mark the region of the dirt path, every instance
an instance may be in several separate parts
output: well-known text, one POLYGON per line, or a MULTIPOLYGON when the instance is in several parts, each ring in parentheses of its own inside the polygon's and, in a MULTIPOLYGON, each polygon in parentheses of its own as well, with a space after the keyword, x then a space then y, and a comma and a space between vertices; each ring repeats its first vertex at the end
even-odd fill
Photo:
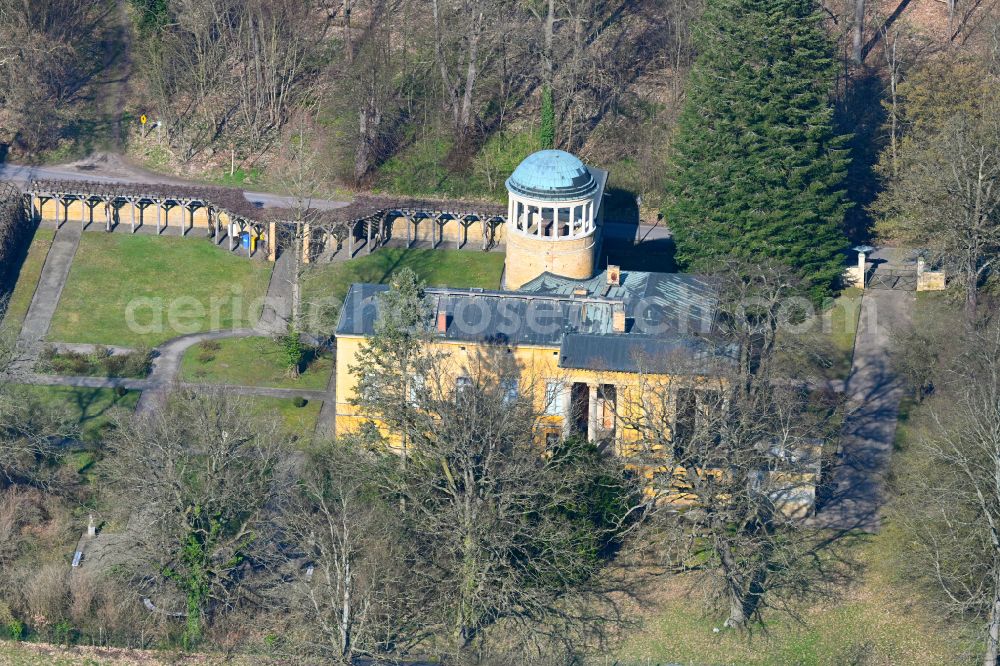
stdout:
POLYGON ((124 149, 125 137, 124 115, 129 94, 129 83, 132 71, 131 48, 131 28, 127 8, 126 0, 117 0, 117 10, 120 23, 121 35, 120 39, 121 51, 118 63, 119 76, 116 81, 116 92, 113 97, 116 105, 112 112, 115 117, 115 142, 120 151, 124 149))

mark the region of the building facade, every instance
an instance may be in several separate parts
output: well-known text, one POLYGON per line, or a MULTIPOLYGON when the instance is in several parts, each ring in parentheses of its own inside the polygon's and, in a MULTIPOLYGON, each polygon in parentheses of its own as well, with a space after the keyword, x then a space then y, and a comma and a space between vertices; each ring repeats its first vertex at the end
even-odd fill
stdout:
MULTIPOLYGON (((602 236, 602 201, 608 173, 585 166, 574 156, 558 151, 543 151, 527 158, 506 181, 509 194, 504 289, 496 291, 444 288, 426 288, 433 347, 457 385, 483 355, 501 355, 513 361, 523 383, 517 390, 533 395, 540 418, 538 437, 544 441, 577 434, 623 454, 639 432, 628 424, 635 423, 651 393, 674 396, 680 387, 694 397, 712 379, 722 376, 717 364, 731 363, 735 351, 716 336, 717 296, 711 280, 696 275, 622 270, 615 266, 596 271, 602 236)), ((351 371, 364 340, 373 334, 385 285, 353 284, 344 302, 336 331, 336 427, 338 434, 353 432, 370 420, 353 405, 358 380, 351 371)), ((795 512, 811 508, 818 468, 811 474, 793 480, 807 491, 796 502, 795 512)), ((675 408, 662 425, 671 430, 679 417, 675 408)))

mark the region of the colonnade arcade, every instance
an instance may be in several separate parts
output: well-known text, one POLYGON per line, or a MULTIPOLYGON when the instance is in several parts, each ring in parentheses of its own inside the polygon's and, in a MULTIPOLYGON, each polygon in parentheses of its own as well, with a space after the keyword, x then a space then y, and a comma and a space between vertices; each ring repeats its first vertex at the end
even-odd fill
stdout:
POLYGON ((562 437, 578 434, 584 436, 590 441, 603 445, 619 443, 621 434, 618 421, 619 397, 626 387, 592 380, 590 381, 550 381, 547 391, 550 395, 546 408, 549 414, 562 417, 562 437))
POLYGON ((49 180, 33 180, 25 190, 30 214, 40 219, 46 206, 55 202, 54 218, 58 228, 71 221, 71 207, 80 209, 74 216, 84 228, 93 223, 103 223, 107 232, 123 223, 129 224, 132 233, 154 224, 158 235, 166 231, 174 209, 184 210, 178 229, 180 235, 185 236, 196 226, 202 226, 218 245, 228 237, 230 251, 235 250, 241 234, 250 233, 259 238, 267 238, 268 226, 260 217, 260 212, 239 191, 220 188, 49 180), (196 223, 196 216, 200 214, 202 223, 196 223))
POLYGON ((504 210, 502 206, 485 202, 397 199, 358 196, 350 205, 337 209, 312 212, 304 226, 304 261, 309 262, 338 254, 346 243, 349 259, 362 249, 367 254, 393 239, 410 247, 421 237, 427 239, 428 234, 420 232, 426 225, 430 225, 429 241, 434 249, 446 242, 446 227, 452 230, 450 239, 456 249, 462 248, 471 240, 476 241, 484 251, 496 244, 497 228, 505 224, 504 210), (470 236, 471 228, 477 228, 478 233, 470 236))

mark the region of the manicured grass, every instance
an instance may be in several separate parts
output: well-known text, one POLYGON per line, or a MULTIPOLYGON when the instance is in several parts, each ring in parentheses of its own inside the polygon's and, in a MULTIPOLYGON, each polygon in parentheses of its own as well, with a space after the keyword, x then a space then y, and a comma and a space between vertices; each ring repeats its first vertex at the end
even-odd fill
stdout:
POLYGON ((11 295, 3 321, 4 326, 13 331, 19 331, 30 306, 47 254, 53 240, 55 232, 52 228, 39 227, 36 231, 27 255, 21 267, 14 290, 11 295))
POLYGON ((226 339, 215 342, 202 343, 189 349, 182 360, 181 381, 201 383, 322 390, 326 388, 333 369, 333 360, 328 353, 311 358, 305 370, 296 378, 289 377, 284 366, 281 344, 269 338, 256 337, 241 339, 226 339))
POLYGON ((50 328, 48 340, 115 345, 127 347, 154 346, 180 335, 202 331, 254 326, 257 321, 270 276, 271 264, 233 256, 201 239, 111 234, 85 233, 50 328))
POLYGON ((256 396, 252 398, 253 403, 259 413, 273 414, 279 418, 288 432, 299 437, 306 437, 312 434, 315 429, 317 421, 323 402, 311 400, 304 407, 296 407, 291 398, 277 398, 256 396))
POLYGON ((128 391, 122 396, 118 396, 113 389, 99 388, 95 389, 89 388, 54 386, 38 386, 33 385, 22 387, 26 392, 48 406, 63 410, 66 417, 81 427, 83 440, 92 441, 98 439, 101 433, 110 421, 113 410, 117 408, 128 410, 134 410, 140 396, 139 391, 128 391))
POLYGON ((860 313, 860 308, 863 291, 858 288, 852 287, 844 290, 835 301, 830 311, 830 339, 835 349, 843 355, 852 356, 856 337, 860 313))
POLYGON ((504 253, 486 253, 468 250, 383 248, 370 255, 360 256, 348 261, 313 266, 303 278, 303 303, 310 309, 310 330, 317 330, 329 325, 327 314, 338 309, 352 283, 387 283, 393 273, 404 267, 410 268, 429 286, 445 286, 465 288, 499 289, 504 263, 504 253))
POLYGON ((826 303, 807 329, 793 332, 779 332, 779 336, 787 335, 796 338, 793 352, 787 348, 782 350, 781 360, 784 370, 794 376, 808 374, 829 379, 847 379, 852 366, 854 346, 861 308, 862 290, 849 287, 830 303, 826 303))
MULTIPOLYGON (((891 529, 852 547, 861 566, 854 567, 855 581, 843 591, 842 596, 799 607, 802 622, 772 614, 764 630, 747 637, 726 629, 715 634, 712 628, 721 628, 724 618, 704 615, 697 592, 688 597, 692 580, 658 579, 655 583, 662 592, 655 607, 638 611, 643 627, 625 637, 613 652, 622 666, 635 666, 662 663, 694 664, 815 665, 864 664, 874 665, 963 663, 963 654, 969 647, 960 628, 945 623, 930 613, 932 606, 915 603, 915 592, 896 579, 891 567, 893 552, 903 545, 891 529)), ((594 659, 593 665, 604 664, 603 659, 594 659)))

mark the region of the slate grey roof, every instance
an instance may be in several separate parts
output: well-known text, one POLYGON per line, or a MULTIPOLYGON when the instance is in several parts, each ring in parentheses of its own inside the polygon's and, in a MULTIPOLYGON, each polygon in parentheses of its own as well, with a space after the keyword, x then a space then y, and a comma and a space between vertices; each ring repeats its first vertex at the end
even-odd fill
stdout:
MULTIPOLYGON (((727 353, 711 341, 716 301, 711 283, 699 276, 624 271, 619 286, 607 286, 604 273, 587 280, 574 280, 549 274, 542 275, 516 291, 497 291, 442 288, 425 289, 432 320, 429 325, 435 328, 440 313, 445 317, 444 339, 474 343, 547 346, 560 349, 560 367, 625 372, 662 372, 681 355, 698 361, 727 353), (616 308, 625 309, 626 329, 624 333, 613 332, 613 313, 616 308)), ((379 294, 389 289, 386 285, 352 284, 345 300, 336 331, 337 335, 370 335, 374 330, 379 294)))
POLYGON ((574 333, 565 335, 561 345, 559 367, 570 369, 583 369, 595 371, 645 373, 667 373, 680 367, 703 370, 714 361, 722 361, 730 357, 732 350, 704 338, 675 336, 625 335, 599 335, 574 333))
POLYGON ((715 322, 717 299, 714 286, 708 278, 691 274, 621 271, 620 286, 607 286, 606 270, 587 280, 578 280, 545 273, 522 286, 521 291, 548 295, 571 296, 576 291, 585 289, 591 295, 624 302, 629 331, 651 334, 707 335, 712 333, 715 322))

